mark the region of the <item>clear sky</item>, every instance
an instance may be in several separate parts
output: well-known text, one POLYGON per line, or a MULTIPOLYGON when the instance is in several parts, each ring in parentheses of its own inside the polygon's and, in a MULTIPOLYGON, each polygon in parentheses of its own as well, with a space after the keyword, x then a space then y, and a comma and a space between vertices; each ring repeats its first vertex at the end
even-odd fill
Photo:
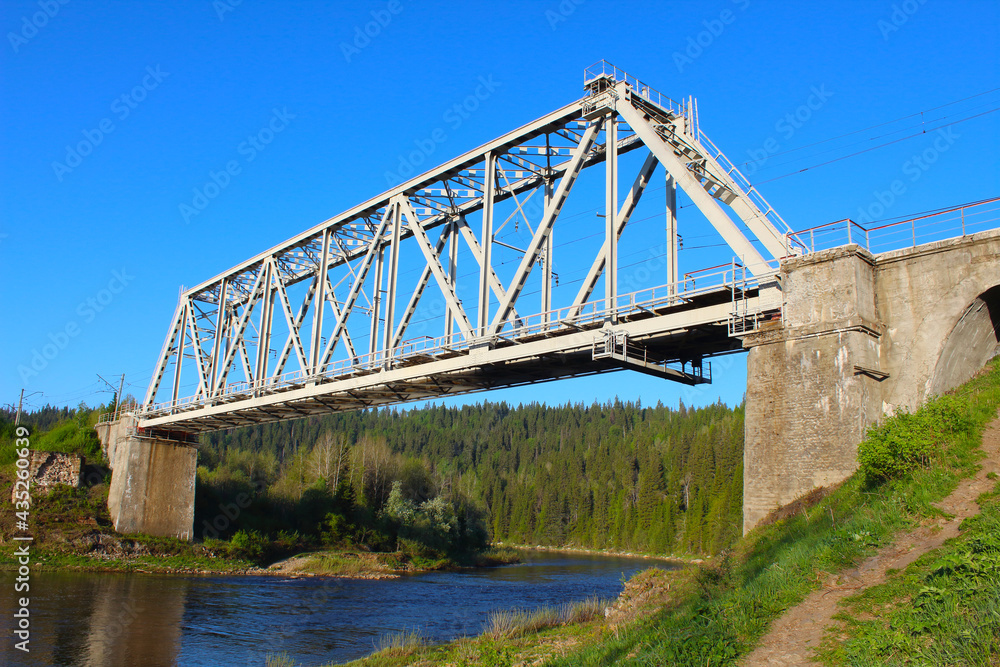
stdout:
MULTIPOLYGON (((131 392, 142 397, 182 285, 196 284, 386 189, 401 156, 439 127, 446 131, 424 168, 444 161, 581 97, 583 68, 604 58, 674 98, 697 96, 702 129, 743 169, 793 228, 800 229, 846 217, 895 218, 1000 194, 1000 47, 1000 2, 922 0, 821 3, 714 0, 699 2, 601 2, 597 0, 492 3, 191 1, 181 2, 5 1, 0 9, 0 269, 4 283, 0 404, 16 402, 21 387, 36 393, 29 405, 106 402, 97 373, 109 379, 124 372, 131 392), (201 188, 233 159, 241 169, 197 215, 183 214, 201 188), (449 111, 479 89, 479 105, 459 121, 449 111), (270 144, 255 146, 247 140, 268 125, 279 129, 270 144)), ((646 403, 740 402, 746 384, 744 356, 716 361, 714 384, 687 395, 676 385, 626 372, 470 397, 553 403, 640 398, 646 403)), ((694 248, 719 241, 691 208, 679 220, 691 266, 694 248)), ((586 203, 568 205, 563 215, 595 220, 586 203)))

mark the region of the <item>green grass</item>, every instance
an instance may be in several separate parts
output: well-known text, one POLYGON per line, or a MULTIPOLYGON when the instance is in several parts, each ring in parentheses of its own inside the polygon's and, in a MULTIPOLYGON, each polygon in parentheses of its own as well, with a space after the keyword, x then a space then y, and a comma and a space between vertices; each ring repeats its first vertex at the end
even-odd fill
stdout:
POLYGON ((416 650, 427 644, 427 640, 416 630, 385 634, 378 637, 374 644, 376 655, 386 658, 407 658, 414 654, 416 650))
POLYGON ((611 605, 610 601, 594 597, 578 603, 568 603, 558 606, 545 606, 532 610, 496 610, 489 617, 484 635, 494 640, 498 640, 534 634, 542 630, 568 624, 586 623, 602 616, 605 608, 611 605))

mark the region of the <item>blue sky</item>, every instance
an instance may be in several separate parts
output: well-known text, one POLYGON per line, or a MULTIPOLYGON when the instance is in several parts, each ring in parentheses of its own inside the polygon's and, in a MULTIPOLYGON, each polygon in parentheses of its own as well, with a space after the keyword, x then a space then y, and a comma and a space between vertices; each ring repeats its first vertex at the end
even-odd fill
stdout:
MULTIPOLYGON (((20 388, 43 392, 30 405, 106 401, 97 378, 125 373, 130 392, 142 396, 182 285, 193 285, 384 190, 402 155, 439 127, 445 134, 424 167, 429 168, 581 97, 582 69, 603 57, 673 98, 698 97, 701 127, 749 176, 793 228, 800 229, 846 217, 893 218, 1000 194, 1000 90, 1000 4, 990 1, 795 3, 751 0, 655 3, 582 1, 455 4, 411 1, 338 3, 229 1, 172 3, 41 0, 0 5, 0 183, 0 270, 4 281, 0 404, 16 401, 20 388), (197 215, 183 215, 201 187, 233 161, 239 169, 197 215), (449 110, 480 89, 479 107, 458 120, 449 110), (271 143, 255 146, 247 140, 267 126, 275 130, 271 143), (914 168, 913 158, 933 148, 934 163, 914 168), (374 38, 357 39, 367 23, 380 19, 374 38), (898 179, 906 190, 875 207, 898 179), (939 134, 922 131, 977 115, 939 134)), ((628 372, 470 397, 555 403, 641 397, 644 403, 740 402, 747 379, 742 355, 715 362, 715 384, 693 392, 628 372)), ((688 265, 729 261, 724 248, 712 257, 693 249, 718 241, 692 209, 680 214, 688 265)), ((593 220, 586 198, 563 213, 593 220)))

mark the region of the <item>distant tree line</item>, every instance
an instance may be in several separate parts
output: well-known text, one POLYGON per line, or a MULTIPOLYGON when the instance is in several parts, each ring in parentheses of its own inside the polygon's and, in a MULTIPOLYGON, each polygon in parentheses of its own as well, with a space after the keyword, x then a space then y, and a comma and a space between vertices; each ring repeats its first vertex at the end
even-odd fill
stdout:
POLYGON ((604 404, 549 407, 537 404, 511 406, 503 402, 409 410, 374 409, 211 433, 204 436, 200 460, 197 529, 215 531, 219 523, 272 533, 283 530, 321 536, 326 542, 347 541, 389 547, 389 542, 409 539, 443 548, 487 539, 505 542, 640 550, 667 553, 715 553, 729 543, 741 530, 743 407, 730 408, 720 403, 697 409, 642 406, 636 403, 616 401, 604 404), (238 491, 255 493, 255 504, 238 520, 219 519, 219 511, 238 491))

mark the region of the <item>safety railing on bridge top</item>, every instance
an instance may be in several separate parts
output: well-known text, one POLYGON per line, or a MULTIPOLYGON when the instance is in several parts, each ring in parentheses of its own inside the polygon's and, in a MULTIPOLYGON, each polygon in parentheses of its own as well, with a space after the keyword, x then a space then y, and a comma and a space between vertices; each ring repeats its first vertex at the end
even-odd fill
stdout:
POLYGON ((809 252, 814 252, 850 244, 856 244, 875 254, 973 234, 1000 226, 1000 197, 935 212, 909 219, 872 226, 867 226, 848 218, 804 230, 792 232, 787 235, 790 246, 809 252))
POLYGON ((119 404, 113 411, 100 414, 97 423, 100 424, 116 421, 125 416, 137 414, 141 407, 137 402, 127 402, 119 404))
POLYGON ((697 108, 694 99, 690 100, 687 106, 666 96, 605 60, 602 60, 584 70, 584 86, 600 77, 607 77, 615 81, 624 81, 643 98, 688 120, 688 127, 697 141, 705 148, 707 153, 726 170, 726 172, 751 200, 769 221, 782 233, 792 230, 769 203, 729 159, 707 136, 702 133, 697 122, 697 108))
POLYGON ((671 98, 666 96, 603 59, 584 70, 584 86, 603 76, 616 81, 624 81, 643 98, 659 106, 672 112, 677 116, 687 116, 684 106, 671 98))
POLYGON ((316 383, 325 382, 378 372, 388 367, 398 367, 408 362, 417 362, 419 357, 435 357, 469 350, 498 342, 516 343, 539 334, 578 331, 604 323, 614 313, 620 316, 637 312, 648 312, 665 307, 687 303, 700 296, 715 292, 728 292, 730 297, 757 286, 760 280, 777 272, 778 261, 774 260, 757 267, 746 267, 734 260, 730 263, 686 274, 680 281, 621 295, 616 298, 612 307, 606 299, 593 300, 578 306, 571 306, 506 321, 496 336, 476 336, 465 339, 458 334, 407 341, 392 350, 389 356, 380 351, 342 360, 326 365, 321 373, 309 373, 299 370, 252 382, 242 381, 228 384, 223 391, 209 398, 197 395, 154 404, 141 412, 141 417, 147 419, 282 391, 316 383))

